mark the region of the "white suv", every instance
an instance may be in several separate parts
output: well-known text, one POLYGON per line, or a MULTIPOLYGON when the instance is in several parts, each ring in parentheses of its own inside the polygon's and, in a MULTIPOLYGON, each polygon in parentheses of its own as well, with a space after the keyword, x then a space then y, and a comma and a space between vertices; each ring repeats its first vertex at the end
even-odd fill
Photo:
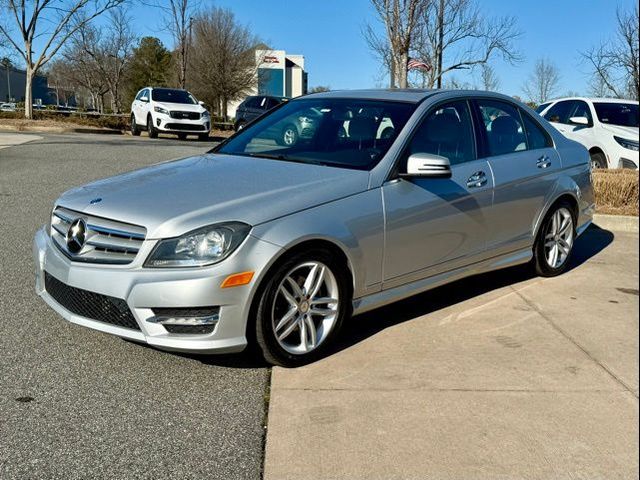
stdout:
POLYGON ((639 102, 628 100, 573 97, 560 99, 541 105, 537 111, 555 127, 567 137, 584 145, 589 151, 593 168, 623 168, 638 169, 639 157, 639 115, 639 102))
POLYGON ((198 102, 193 95, 185 90, 147 87, 140 90, 136 96, 131 107, 131 133, 136 136, 140 134, 141 130, 146 130, 150 138, 156 138, 159 133, 168 133, 177 134, 179 138, 184 139, 188 135, 198 135, 199 140, 207 140, 211 126, 211 118, 209 113, 204 107, 202 102, 198 102))

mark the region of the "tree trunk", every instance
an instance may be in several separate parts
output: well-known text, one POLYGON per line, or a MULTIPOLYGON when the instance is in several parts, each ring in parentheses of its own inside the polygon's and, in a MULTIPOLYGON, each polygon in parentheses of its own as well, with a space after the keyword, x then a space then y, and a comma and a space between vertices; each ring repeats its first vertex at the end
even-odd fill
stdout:
POLYGON ((25 119, 33 119, 33 109, 32 86, 34 73, 31 65, 27 64, 26 72, 25 87, 25 119))
POLYGON ((390 62, 390 87, 391 89, 396 88, 396 63, 395 59, 393 55, 391 55, 390 62))
POLYGON ((398 87, 404 89, 408 88, 408 65, 407 67, 408 59, 408 52, 402 52, 399 56, 399 63, 396 67, 398 79, 398 87))

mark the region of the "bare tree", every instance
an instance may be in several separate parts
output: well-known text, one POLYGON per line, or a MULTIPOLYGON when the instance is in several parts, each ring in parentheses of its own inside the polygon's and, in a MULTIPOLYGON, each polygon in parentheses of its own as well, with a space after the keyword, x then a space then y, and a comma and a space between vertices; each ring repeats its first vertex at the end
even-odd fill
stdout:
POLYGON ((420 34, 416 39, 414 47, 419 58, 432 65, 431 70, 421 73, 427 78, 423 80, 427 87, 441 86, 444 74, 457 70, 467 70, 487 64, 492 57, 499 55, 508 63, 514 64, 520 61, 521 57, 514 44, 521 34, 517 27, 516 17, 485 17, 474 0, 431 0, 422 14, 420 34))
POLYGON ((76 42, 93 61, 94 67, 100 75, 107 87, 110 95, 111 107, 112 112, 121 113, 122 109, 122 84, 127 64, 131 57, 131 52, 136 40, 136 36, 132 31, 126 9, 120 7, 109 12, 109 21, 106 29, 99 29, 87 24, 74 35, 76 42))
POLYGON ((364 31, 365 39, 372 50, 390 70, 390 87, 408 88, 408 68, 409 54, 416 35, 420 27, 420 20, 424 11, 432 0, 370 0, 385 28, 385 39, 379 38, 373 29, 369 24, 364 31))
POLYGON ((21 56, 26 66, 25 105, 25 118, 32 118, 32 87, 33 79, 40 69, 54 56, 73 34, 85 25, 106 11, 121 4, 125 0, 38 0, 28 1, 3 0, 0 6, 0 15, 13 19, 11 28, 0 24, 0 32, 21 56), (43 45, 39 52, 34 52, 36 38, 40 39, 37 45, 43 45))
POLYGON ((500 82, 492 66, 488 64, 483 64, 482 67, 481 74, 482 88, 487 91, 497 91, 500 85, 500 82))
POLYGON ((637 3, 634 8, 628 11, 617 9, 617 30, 614 38, 583 53, 583 58, 590 64, 595 78, 592 82, 592 89, 596 86, 602 95, 611 94, 617 97, 629 97, 637 100, 640 99, 640 78, 639 9, 637 3))
POLYGON ((560 75, 557 67, 548 59, 541 58, 536 61, 534 68, 527 81, 523 87, 523 91, 530 101, 540 104, 550 100, 557 92, 560 81, 560 75))
POLYGON ((227 118, 227 106, 229 102, 240 98, 253 88, 255 84, 259 61, 256 57, 256 48, 260 43, 258 38, 250 32, 248 28, 237 23, 233 14, 229 9, 213 8, 194 17, 193 30, 193 44, 189 54, 190 66, 193 72, 188 83, 192 87, 193 93, 208 103, 217 106, 223 117, 227 118))

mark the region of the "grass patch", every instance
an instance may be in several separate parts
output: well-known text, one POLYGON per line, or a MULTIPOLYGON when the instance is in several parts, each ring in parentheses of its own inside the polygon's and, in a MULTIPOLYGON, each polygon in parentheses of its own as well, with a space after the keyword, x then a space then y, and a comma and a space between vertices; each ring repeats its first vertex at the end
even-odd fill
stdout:
POLYGON ((618 170, 600 170, 594 171, 592 177, 595 196, 596 210, 598 213, 619 215, 627 215, 638 216, 639 202, 639 172, 627 169, 620 169, 618 170))

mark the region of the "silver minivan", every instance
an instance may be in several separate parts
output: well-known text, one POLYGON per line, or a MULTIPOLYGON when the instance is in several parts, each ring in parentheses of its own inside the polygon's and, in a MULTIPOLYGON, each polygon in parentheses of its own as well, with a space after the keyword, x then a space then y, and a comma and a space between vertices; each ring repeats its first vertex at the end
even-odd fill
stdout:
POLYGON ((280 105, 205 154, 152 166, 69 190, 55 202, 49 223, 37 232, 34 243, 37 293, 57 312, 71 322, 167 350, 207 353, 240 351, 250 344, 256 346, 268 362, 288 366, 304 364, 321 356, 350 315, 361 313, 452 281, 481 272, 527 263, 541 276, 555 276, 567 270, 576 238, 590 224, 594 205, 588 152, 584 147, 564 137, 529 108, 504 95, 473 91, 369 90, 311 94, 280 105), (313 131, 290 146, 274 140, 272 132, 301 119, 311 108, 316 113, 313 131))

